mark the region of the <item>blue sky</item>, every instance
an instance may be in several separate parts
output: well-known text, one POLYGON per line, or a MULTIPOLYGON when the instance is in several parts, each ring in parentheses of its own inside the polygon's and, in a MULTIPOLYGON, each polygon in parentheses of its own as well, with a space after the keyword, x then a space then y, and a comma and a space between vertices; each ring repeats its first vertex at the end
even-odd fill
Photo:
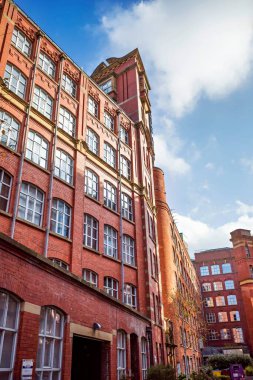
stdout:
POLYGON ((123 55, 138 46, 152 86, 151 96, 156 154, 156 163, 165 170, 167 185, 167 199, 179 228, 183 233, 191 251, 211 248, 229 245, 229 232, 236 228, 253 229, 253 199, 252 195, 253 175, 253 65, 253 2, 249 0, 194 0, 190 2, 186 0, 119 1, 113 0, 73 0, 70 7, 68 1, 62 0, 35 2, 31 0, 19 0, 17 3, 67 54, 89 74, 106 57, 123 55))

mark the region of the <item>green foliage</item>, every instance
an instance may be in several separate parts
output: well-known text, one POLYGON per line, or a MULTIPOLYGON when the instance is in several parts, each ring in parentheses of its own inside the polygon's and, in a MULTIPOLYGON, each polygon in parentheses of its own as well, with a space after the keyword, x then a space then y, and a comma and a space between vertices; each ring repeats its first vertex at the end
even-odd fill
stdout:
POLYGON ((176 380, 176 376, 175 371, 170 365, 164 365, 160 364, 149 368, 147 378, 147 380, 176 380))
POLYGON ((186 375, 182 373, 177 377, 177 380, 185 380, 186 379, 186 375))
POLYGON ((212 367, 214 369, 224 369, 229 368, 230 364, 241 364, 244 368, 248 366, 252 366, 253 364, 253 360, 249 356, 243 355, 212 355, 208 360, 208 365, 212 367))
POLYGON ((215 379, 220 380, 230 380, 230 376, 226 375, 221 375, 216 377, 215 378, 215 379))
POLYGON ((250 365, 248 365, 245 369, 245 374, 248 376, 253 376, 253 367, 250 365))
POLYGON ((191 380, 213 380, 214 378, 211 371, 206 371, 206 370, 202 368, 199 373, 193 372, 190 377, 191 380))

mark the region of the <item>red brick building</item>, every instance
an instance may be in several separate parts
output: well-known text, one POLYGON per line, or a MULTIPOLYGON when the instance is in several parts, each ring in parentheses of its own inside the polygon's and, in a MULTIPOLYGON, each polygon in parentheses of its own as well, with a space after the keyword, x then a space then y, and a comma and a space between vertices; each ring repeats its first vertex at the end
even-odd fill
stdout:
POLYGON ((193 371, 197 371, 201 364, 200 337, 201 339, 201 298, 199 282, 188 252, 188 248, 183 239, 183 235, 179 233, 171 211, 167 203, 165 188, 164 174, 160 168, 154 168, 155 196, 156 200, 158 227, 158 235, 161 275, 163 304, 164 308, 164 315, 166 323, 166 348, 168 357, 177 370, 177 373, 185 373, 189 374, 193 371))
POLYGON ((204 357, 216 353, 253 353, 252 347, 253 341, 252 329, 253 297, 253 238, 248 230, 239 229, 231 232, 231 240, 234 248, 226 248, 214 249, 195 253, 195 267, 201 284, 203 305, 205 317, 208 329, 204 351, 204 357))
POLYGON ((150 88, 138 49, 119 59, 114 58, 98 66, 90 78, 30 19, 11 0, 0 0, 0 245, 0 380, 21 378, 22 359, 33 359, 33 379, 74 380, 82 376, 92 379, 118 380, 125 375, 135 379, 145 379, 148 365, 165 361, 164 348, 163 320, 159 282, 159 260, 156 237, 156 220, 153 175, 153 146, 150 104, 148 94, 150 88))

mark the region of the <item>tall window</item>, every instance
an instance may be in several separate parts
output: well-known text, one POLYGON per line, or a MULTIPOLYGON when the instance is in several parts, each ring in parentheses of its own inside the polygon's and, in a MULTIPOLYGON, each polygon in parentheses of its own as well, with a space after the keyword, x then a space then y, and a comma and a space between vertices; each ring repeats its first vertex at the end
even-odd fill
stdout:
POLYGON ((228 321, 228 317, 227 312, 218 312, 218 321, 221 322, 226 322, 228 321))
POLYGON ((124 284, 124 303, 134 308, 138 307, 137 306, 137 291, 136 287, 130 284, 124 284))
POLYGON ((233 289, 234 289, 234 281, 232 280, 226 280, 225 282, 225 286, 226 290, 233 289))
POLYGON ((85 172, 85 194, 86 194, 91 197, 98 200, 98 184, 99 186, 98 176, 92 171, 88 169, 86 169, 85 172))
POLYGON ((230 314, 230 318, 231 322, 238 321, 240 321, 240 315, 239 311, 231 311, 230 314))
POLYGON ((38 65, 45 73, 53 78, 55 78, 56 65, 55 64, 49 57, 49 56, 45 54, 45 53, 41 51, 39 55, 39 58, 38 65))
POLYGON ((72 136, 75 136, 75 133, 76 119, 73 114, 64 107, 61 106, 60 108, 59 119, 59 127, 72 136))
POLYGON ((236 295, 231 295, 227 296, 228 305, 237 305, 237 299, 236 295))
POLYGON ((26 148, 26 157, 40 166, 44 168, 47 168, 48 153, 48 142, 40 135, 34 131, 30 130, 28 134, 28 136, 26 148))
POLYGON ((116 167, 116 152, 114 148, 110 145, 108 143, 104 143, 104 159, 106 163, 107 163, 114 168, 116 167))
POLYGON ((117 250, 117 231, 112 227, 108 225, 105 225, 104 228, 104 254, 114 258, 117 258, 118 255, 117 250))
POLYGON ((115 211, 117 210, 117 192, 116 187, 111 184, 110 182, 106 181, 104 183, 104 205, 115 211))
POLYGON ((232 330, 233 334, 234 342, 237 343, 244 343, 243 331, 242 328, 233 328, 232 330))
POLYGON ((220 274, 220 266, 218 265, 212 265, 211 268, 212 275, 215 275, 220 274))
POLYGON ((222 282, 214 282, 213 285, 215 291, 218 291, 223 290, 223 286, 222 282))
POLYGON ((109 113, 105 112, 104 113, 104 123, 107 129, 112 130, 110 131, 114 131, 114 119, 109 113))
POLYGON ((211 283, 203 283, 202 286, 202 291, 204 292, 211 291, 212 290, 211 283))
POLYGON ((95 250, 98 250, 98 220, 93 217, 87 214, 85 214, 84 217, 84 233, 83 244, 86 246, 95 250))
POLYGON ((98 104, 92 97, 88 97, 88 111, 93 115, 98 118, 98 104))
POLYGON ((112 80, 109 80, 104 83, 100 85, 100 87, 102 90, 103 91, 107 94, 112 91, 112 80))
POLYGON ((222 270, 223 274, 232 273, 231 264, 229 263, 225 263, 223 264, 222 265, 222 270))
POLYGON ((124 331, 120 330, 117 333, 117 380, 121 380, 122 377, 126 375, 126 334, 124 331))
POLYGON ((57 198, 53 199, 51 215, 51 230, 54 232, 67 238, 69 238, 70 234, 71 220, 71 208, 63 201, 57 198))
POLYGON ((53 100, 48 93, 41 89, 40 87, 36 86, 35 86, 33 98, 33 104, 32 102, 33 107, 45 116, 50 119, 52 118, 53 104, 53 100))
POLYGON ((98 277, 97 273, 96 273, 93 271, 89 269, 84 269, 83 272, 83 279, 90 284, 96 287, 98 286, 98 277))
POLYGON ((4 380, 12 380, 13 376, 13 370, 15 358, 16 344, 17 340, 17 336, 19 321, 19 315, 20 305, 18 301, 13 297, 7 293, 0 290, 0 378, 4 380))
POLYGON ((7 212, 9 207, 10 193, 11 191, 12 177, 2 169, 0 169, 0 210, 7 212))
POLYGON ((56 150, 55 165, 54 172, 55 176, 56 176, 68 183, 71 184, 73 183, 73 159, 65 152, 59 149, 56 150))
POLYGON ((222 340, 227 340, 231 339, 231 334, 229 329, 223 328, 225 329, 221 329, 220 331, 220 335, 222 340))
POLYGON ((123 156, 121 154, 120 159, 120 168, 121 174, 125 177, 130 180, 131 178, 131 165, 129 160, 123 156))
POLYGON ((216 317, 215 313, 207 313, 206 316, 207 323, 215 323, 216 321, 216 317))
POLYGON ((121 142, 122 140, 125 144, 129 145, 129 136, 128 132, 125 128, 121 126, 120 129, 120 136, 121 142))
POLYGON ((118 298, 118 281, 111 277, 105 277, 104 280, 104 290, 111 296, 115 298, 118 298))
POLYGON ((43 192, 33 185, 29 183, 23 182, 21 188, 19 200, 18 213, 18 217, 28 221, 41 227, 43 212, 44 196, 43 192))
POLYGON ((225 297, 223 296, 220 296, 216 297, 216 306, 225 306, 225 297))
POLYGON ((16 150, 18 141, 20 125, 19 124, 12 116, 5 112, 1 110, 0 111, 0 142, 4 145, 5 145, 14 150, 16 150))
POLYGON ((23 53, 28 56, 30 56, 31 52, 32 43, 31 42, 21 31, 16 28, 14 28, 12 36, 12 43, 23 53))
POLYGON ((62 314, 54 308, 50 307, 43 307, 41 313, 39 333, 39 341, 37 354, 36 367, 36 372, 37 376, 36 379, 41 380, 45 379, 60 380, 61 378, 62 356, 63 341, 64 331, 64 318, 62 314))
POLYGON ((133 210, 132 201, 131 197, 124 193, 121 193, 121 206, 122 216, 132 221, 133 219, 133 210))
POLYGON ((89 149, 91 151, 95 154, 98 155, 99 153, 99 139, 98 135, 92 130, 93 129, 87 128, 86 138, 86 142, 89 149))
POLYGON ((67 74, 63 73, 62 82, 62 87, 65 91, 71 95, 71 96, 76 97, 76 91, 77 87, 76 84, 67 74))
POLYGON ((213 307, 214 305, 213 298, 211 297, 206 297, 204 300, 204 306, 209 307, 213 307))
POLYGON ((124 263, 126 263, 130 265, 135 265, 135 253, 134 240, 129 236, 124 234, 123 237, 123 257, 124 263))
POLYGON ((204 276, 209 275, 209 267, 207 266, 204 266, 200 267, 200 272, 201 276, 204 276))
POLYGON ((147 342, 146 338, 142 337, 141 340, 141 349, 142 367, 142 380, 146 380, 147 378, 148 361, 147 358, 147 342))
POLYGON ((5 82, 10 90, 16 94, 23 99, 25 98, 26 89, 27 81, 26 77, 21 73, 21 71, 16 68, 16 67, 9 63, 7 63, 6 66, 4 77, 5 82))

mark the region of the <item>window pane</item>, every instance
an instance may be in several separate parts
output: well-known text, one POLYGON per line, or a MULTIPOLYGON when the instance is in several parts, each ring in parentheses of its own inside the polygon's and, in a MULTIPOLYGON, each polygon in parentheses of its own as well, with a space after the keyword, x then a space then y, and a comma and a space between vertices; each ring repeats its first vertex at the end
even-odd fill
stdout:
POLYGON ((0 368, 10 368, 11 366, 11 359, 13 347, 13 340, 14 336, 13 332, 7 331, 5 331, 3 345, 2 357, 1 359, 0 368))

